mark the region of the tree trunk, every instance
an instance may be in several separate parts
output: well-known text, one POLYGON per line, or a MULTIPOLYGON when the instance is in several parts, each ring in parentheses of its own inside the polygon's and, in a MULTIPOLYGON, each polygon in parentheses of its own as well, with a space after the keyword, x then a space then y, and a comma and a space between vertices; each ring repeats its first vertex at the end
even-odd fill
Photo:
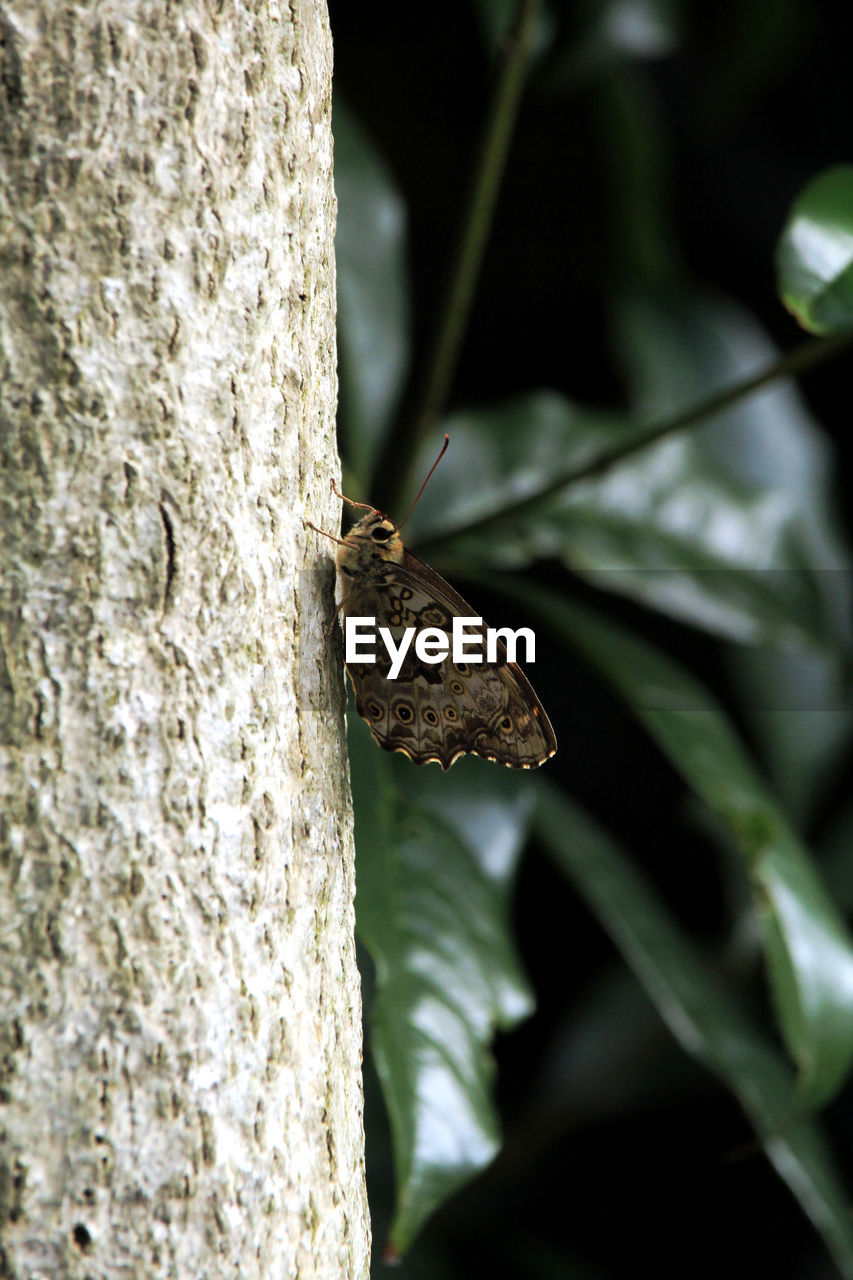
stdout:
POLYGON ((148 0, 14 0, 0 8, 0 1144, 0 1275, 7 1277, 354 1277, 367 1275, 368 1230, 363 1181, 359 989, 352 938, 352 849, 339 656, 324 636, 331 610, 330 576, 301 568, 319 556, 301 515, 333 528, 335 365, 329 30, 322 0, 242 7, 148 0))

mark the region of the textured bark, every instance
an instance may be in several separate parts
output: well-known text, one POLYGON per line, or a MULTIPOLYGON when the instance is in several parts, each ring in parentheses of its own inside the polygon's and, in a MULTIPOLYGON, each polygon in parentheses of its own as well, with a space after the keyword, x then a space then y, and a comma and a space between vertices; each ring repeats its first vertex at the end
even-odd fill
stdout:
POLYGON ((302 513, 332 529, 335 377, 329 30, 321 0, 278 6, 91 0, 16 0, 0 6, 0 1144, 0 1275, 16 1277, 345 1277, 366 1275, 368 1234, 362 1164, 359 988, 352 941, 352 854, 339 656, 324 635, 331 603, 331 575, 306 569, 326 553, 304 531, 302 513))

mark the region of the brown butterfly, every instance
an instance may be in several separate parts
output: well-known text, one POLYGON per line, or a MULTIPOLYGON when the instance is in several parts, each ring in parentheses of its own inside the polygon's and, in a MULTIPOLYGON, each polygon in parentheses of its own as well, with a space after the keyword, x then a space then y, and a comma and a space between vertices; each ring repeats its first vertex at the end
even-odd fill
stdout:
MULTIPOLYGON (((557 743, 550 721, 520 666, 508 661, 505 647, 498 641, 495 662, 453 662, 450 654, 439 663, 423 662, 409 645, 395 679, 389 679, 393 660, 380 644, 373 662, 349 662, 346 666, 354 687, 357 709, 381 748, 406 754, 415 764, 438 762, 445 771, 462 755, 469 752, 515 769, 537 768, 555 753, 557 743)), ((369 512, 342 539, 338 539, 337 572, 343 617, 375 618, 377 626, 387 628, 399 652, 404 630, 434 628, 449 635, 454 617, 470 618, 475 612, 449 584, 405 547, 399 533, 448 445, 447 440, 404 521, 398 526, 386 515, 368 504, 346 501, 369 512)), ((473 638, 477 629, 469 628, 467 634, 473 638)))

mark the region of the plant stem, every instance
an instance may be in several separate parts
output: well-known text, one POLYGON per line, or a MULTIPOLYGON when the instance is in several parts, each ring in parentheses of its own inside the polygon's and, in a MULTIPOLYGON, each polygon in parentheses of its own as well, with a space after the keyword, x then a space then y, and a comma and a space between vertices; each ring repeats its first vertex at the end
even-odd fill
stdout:
POLYGON ((435 325, 420 376, 416 382, 405 414, 409 426, 390 434, 377 474, 376 490, 380 499, 413 483, 410 473, 419 445, 444 411, 469 316, 522 93, 540 0, 518 0, 513 23, 503 42, 470 185, 465 202, 442 301, 437 309, 435 325))
POLYGON ((631 438, 604 450, 595 457, 555 478, 534 494, 468 523, 420 542, 417 549, 432 548, 451 539, 478 531, 494 522, 526 513, 566 488, 599 475, 643 449, 677 433, 700 425, 710 418, 781 378, 797 376, 838 354, 853 342, 853 335, 850 331, 815 340, 808 340, 762 370, 657 423, 639 426, 631 438))

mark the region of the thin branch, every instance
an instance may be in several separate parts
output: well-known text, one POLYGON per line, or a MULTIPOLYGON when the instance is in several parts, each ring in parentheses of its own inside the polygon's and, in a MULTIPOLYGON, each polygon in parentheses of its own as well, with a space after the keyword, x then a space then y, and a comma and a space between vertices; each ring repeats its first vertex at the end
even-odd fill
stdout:
POLYGON ((410 483, 410 470, 420 443, 443 413, 464 337, 518 111, 529 60, 533 29, 541 0, 518 0, 513 24, 503 42, 492 91, 448 275, 448 284, 436 313, 435 326, 423 366, 423 372, 414 388, 406 417, 410 426, 390 435, 377 475, 376 488, 381 500, 392 479, 395 492, 410 483))
POLYGON ((801 375, 813 367, 830 359, 853 343, 853 334, 847 332, 805 342, 758 373, 741 380, 668 418, 644 427, 640 426, 632 437, 604 450, 600 454, 551 481, 535 493, 461 526, 418 543, 418 550, 432 548, 452 539, 479 531, 493 523, 528 512, 564 489, 598 475, 649 446, 678 433, 699 426, 707 420, 779 379, 801 375))

